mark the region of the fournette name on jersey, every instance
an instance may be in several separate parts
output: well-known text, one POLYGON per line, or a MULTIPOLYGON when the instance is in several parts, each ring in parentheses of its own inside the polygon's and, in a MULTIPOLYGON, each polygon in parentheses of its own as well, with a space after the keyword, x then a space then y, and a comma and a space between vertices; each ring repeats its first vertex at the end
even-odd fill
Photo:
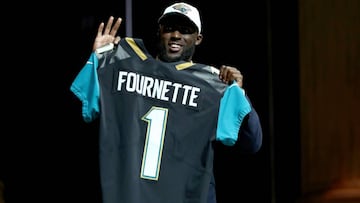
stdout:
POLYGON ((125 71, 119 71, 118 78, 117 91, 126 91, 130 93, 136 93, 136 94, 164 101, 169 101, 175 103, 179 102, 183 105, 195 108, 198 107, 198 99, 201 89, 198 87, 193 86, 155 78, 148 76, 142 75, 138 73, 125 71))

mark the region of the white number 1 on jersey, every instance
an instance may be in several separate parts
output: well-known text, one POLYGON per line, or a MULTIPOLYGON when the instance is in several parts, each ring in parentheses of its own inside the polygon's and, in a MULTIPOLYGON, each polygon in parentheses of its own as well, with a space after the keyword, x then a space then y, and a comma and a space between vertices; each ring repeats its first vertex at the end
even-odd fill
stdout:
POLYGON ((168 113, 168 109, 163 108, 159 107, 152 107, 142 118, 142 120, 146 121, 148 125, 147 126, 147 130, 145 143, 142 162, 141 173, 141 178, 153 180, 158 180, 159 173, 164 139, 166 128, 168 113))

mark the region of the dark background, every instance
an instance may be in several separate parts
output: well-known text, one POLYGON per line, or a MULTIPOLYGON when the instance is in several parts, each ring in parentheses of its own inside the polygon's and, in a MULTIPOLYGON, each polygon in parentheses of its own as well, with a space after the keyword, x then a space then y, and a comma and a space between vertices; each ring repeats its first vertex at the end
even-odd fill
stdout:
MULTIPOLYGON (((81 104, 69 90, 71 83, 86 61, 90 54, 99 23, 107 20, 110 15, 117 17, 125 17, 125 2, 121 0, 108 0, 99 2, 56 1, 39 4, 44 9, 36 9, 37 3, 21 5, 35 8, 23 12, 15 8, 12 13, 20 18, 16 21, 10 17, 6 18, 8 32, 14 32, 10 39, 17 42, 7 49, 8 62, 12 65, 7 65, 3 74, 3 105, 4 109, 3 130, 1 137, 1 155, 0 172, 5 185, 6 203, 37 202, 101 202, 101 196, 98 166, 98 135, 96 123, 87 124, 83 122, 81 115, 81 104)), ((217 146, 215 161, 215 170, 219 203, 236 202, 253 202, 271 203, 276 197, 278 202, 290 203, 298 193, 298 175, 299 152, 297 148, 298 134, 298 80, 297 1, 273 1, 267 0, 234 2, 229 0, 221 1, 188 1, 199 8, 202 16, 204 41, 196 50, 194 61, 210 64, 218 67, 223 64, 238 67, 244 76, 244 86, 262 122, 264 137, 263 146, 257 154, 240 154, 239 149, 217 146)), ((158 18, 166 6, 173 1, 147 1, 133 0, 133 37, 143 38, 149 51, 153 52, 158 18)), ((126 25, 124 21, 119 33, 121 37, 125 35, 126 25)))

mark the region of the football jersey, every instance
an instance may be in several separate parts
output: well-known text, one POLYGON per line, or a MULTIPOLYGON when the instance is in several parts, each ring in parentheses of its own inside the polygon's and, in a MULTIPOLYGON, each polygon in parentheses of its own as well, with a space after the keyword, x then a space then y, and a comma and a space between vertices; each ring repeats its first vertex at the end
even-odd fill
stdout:
POLYGON ((141 39, 127 38, 122 38, 119 44, 112 50, 101 54, 93 52, 88 62, 77 76, 71 86, 71 91, 82 101, 82 116, 86 122, 90 122, 99 116, 100 168, 103 203, 142 203, 146 202, 167 203, 201 203, 206 202, 213 166, 213 151, 212 142, 216 140, 224 141, 228 146, 235 143, 242 120, 251 109, 239 87, 235 85, 229 87, 221 82, 213 68, 207 65, 182 61, 169 63, 162 62, 152 57, 147 51, 141 39), (218 122, 218 118, 222 118, 223 122, 218 122), (229 110, 234 113, 228 115, 229 110))

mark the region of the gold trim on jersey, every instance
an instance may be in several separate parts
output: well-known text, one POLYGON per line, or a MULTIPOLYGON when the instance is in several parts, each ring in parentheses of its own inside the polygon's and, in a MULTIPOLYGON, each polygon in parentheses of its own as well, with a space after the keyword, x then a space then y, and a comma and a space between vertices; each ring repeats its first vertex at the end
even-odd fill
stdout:
MULTIPOLYGON (((136 43, 134 39, 129 37, 126 37, 125 39, 127 42, 135 52, 142 60, 146 60, 148 57, 146 55, 140 48, 136 43)), ((175 66, 177 70, 183 70, 195 64, 191 61, 192 62, 186 62, 179 64, 175 66)))
POLYGON ((128 43, 135 52, 142 60, 146 60, 147 58, 148 57, 144 54, 143 50, 142 52, 141 50, 136 43, 133 38, 126 37, 128 38, 125 38, 128 43))
POLYGON ((183 63, 176 65, 176 69, 178 70, 182 70, 187 68, 193 65, 193 62, 186 62, 184 63, 183 63))

